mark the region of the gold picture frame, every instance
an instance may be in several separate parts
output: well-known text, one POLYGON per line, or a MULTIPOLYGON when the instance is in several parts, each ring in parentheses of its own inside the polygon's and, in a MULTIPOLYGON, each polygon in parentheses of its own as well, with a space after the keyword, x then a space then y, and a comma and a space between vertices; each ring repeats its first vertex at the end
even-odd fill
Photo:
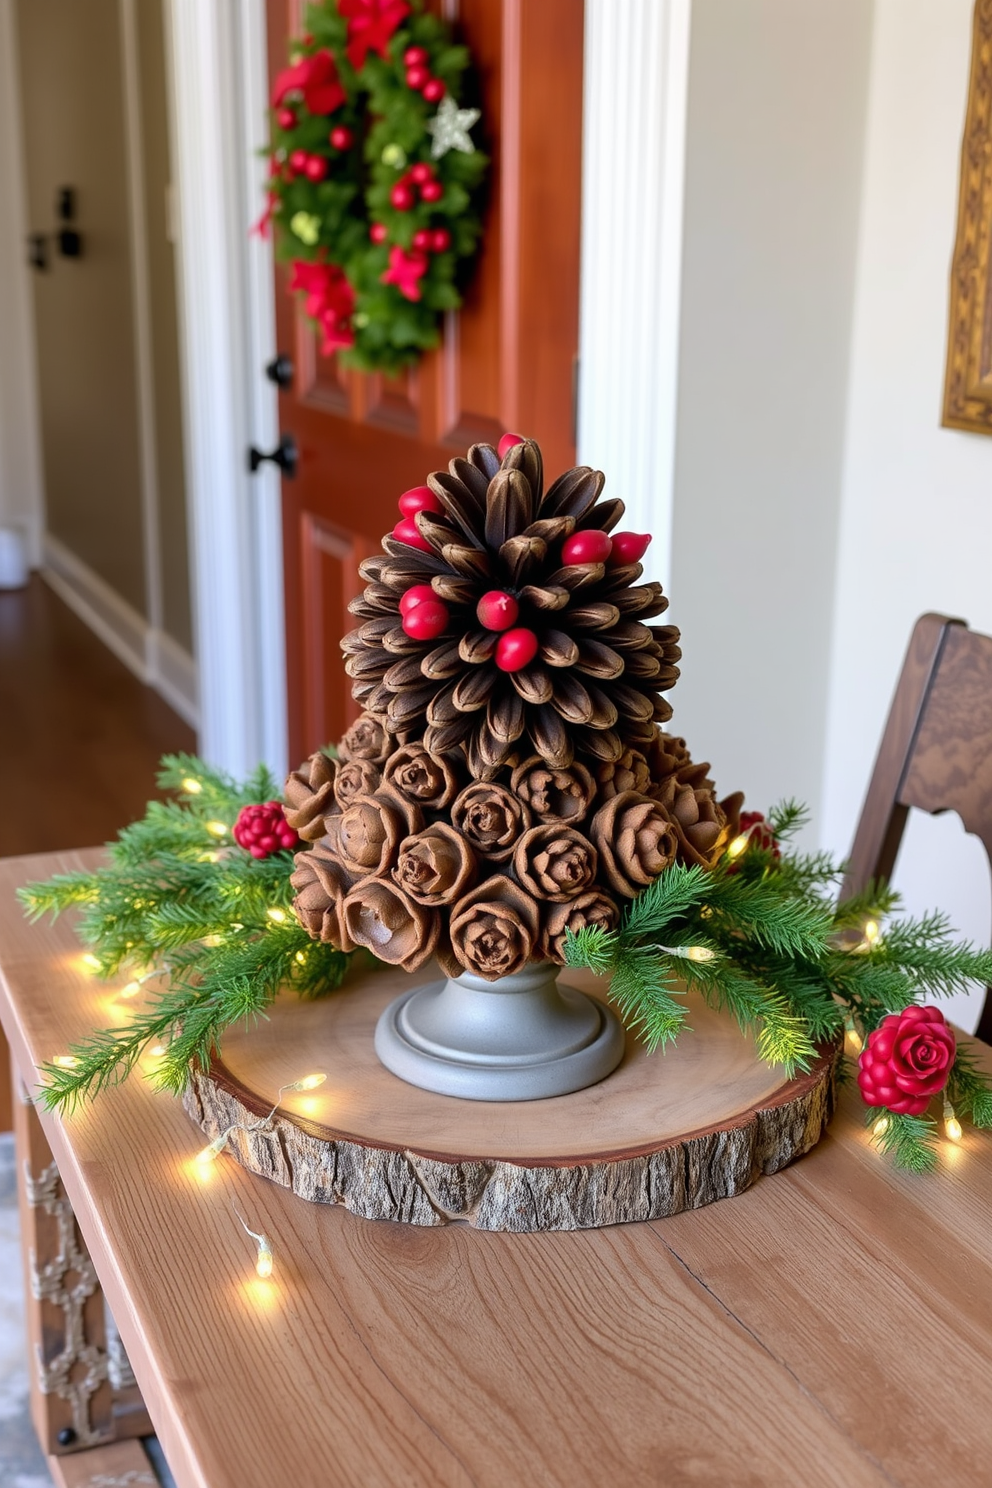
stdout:
POLYGON ((942 424, 949 427, 992 435, 992 0, 975 0, 968 102, 961 158, 957 231, 951 271, 949 331, 942 424))

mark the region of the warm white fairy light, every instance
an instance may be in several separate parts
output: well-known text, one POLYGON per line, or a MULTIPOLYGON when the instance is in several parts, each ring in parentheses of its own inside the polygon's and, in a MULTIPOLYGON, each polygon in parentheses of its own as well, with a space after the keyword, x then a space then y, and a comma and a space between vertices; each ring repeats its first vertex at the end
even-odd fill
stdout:
POLYGON ((873 1125, 872 1132, 875 1137, 882 1137, 888 1129, 889 1125, 889 1119, 886 1115, 878 1119, 873 1125))
POLYGON ((732 859, 739 857, 746 849, 749 843, 749 833, 742 833, 733 839, 726 850, 726 856, 732 859))
POLYGON ((215 851, 209 851, 199 854, 199 861, 203 863, 215 863, 219 861, 219 853, 215 851))
POLYGON ((219 838, 226 836, 228 832, 228 827, 222 822, 215 820, 206 822, 206 830, 212 835, 219 838))
POLYGON ((962 1141, 963 1131, 950 1100, 945 1095, 943 1105, 943 1114, 945 1133, 949 1140, 956 1143, 962 1141))
POLYGON ((295 1081, 287 1083, 279 1088, 276 1101, 268 1115, 253 1123, 233 1123, 221 1132, 205 1147, 197 1155, 197 1162, 207 1164, 216 1160, 227 1145, 232 1134, 237 1131, 251 1133, 269 1130, 273 1115, 279 1109, 284 1093, 291 1091, 306 1092, 317 1088, 326 1081, 327 1075, 323 1072, 314 1072, 295 1081))
POLYGON ((81 960, 84 966, 87 970, 94 971, 99 971, 101 964, 99 958, 91 952, 83 953, 81 960))
POLYGON ((863 938, 869 948, 874 947, 878 943, 880 936, 880 928, 878 922, 873 919, 869 919, 863 924, 862 931, 863 938))
POLYGON ((61 1054, 53 1058, 53 1063, 57 1066, 62 1068, 69 1069, 75 1068, 79 1062, 76 1056, 61 1054))
POLYGON ((685 959, 696 963, 709 962, 715 959, 717 954, 713 949, 701 945, 679 946, 670 946, 659 944, 651 948, 656 951, 673 957, 685 959))
POLYGON ((287 914, 284 909, 277 907, 271 907, 266 910, 267 917, 275 924, 284 924, 287 918, 287 914))
POLYGON ((167 1046, 159 1042, 153 1045, 152 1045, 149 1051, 152 1056, 157 1057, 163 1057, 167 1051, 167 1046))
POLYGON ((257 1242, 258 1250, 255 1269, 258 1276, 263 1279, 267 1279, 271 1277, 273 1269, 273 1255, 271 1245, 266 1236, 252 1230, 247 1224, 234 1205, 234 1211, 247 1234, 257 1242))
POLYGON ((185 777, 182 782, 182 788, 187 794, 196 795, 200 794, 203 789, 202 783, 193 777, 185 777))
POLYGON ((300 950, 295 953, 295 961, 301 966, 306 964, 307 959, 307 955, 304 950, 300 950))
POLYGON ((860 1034, 856 1028, 850 1016, 847 1016, 844 1021, 846 1039, 850 1052, 855 1055, 860 1054, 863 1048, 863 1040, 860 1034))

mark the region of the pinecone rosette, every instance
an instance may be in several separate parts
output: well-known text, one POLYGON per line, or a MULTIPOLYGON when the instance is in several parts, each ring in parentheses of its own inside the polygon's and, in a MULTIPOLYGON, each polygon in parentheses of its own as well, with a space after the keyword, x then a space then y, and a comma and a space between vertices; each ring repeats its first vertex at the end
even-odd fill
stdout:
POLYGON ((479 444, 428 483, 441 512, 418 510, 415 523, 423 548, 387 536, 383 554, 364 562, 366 590, 350 607, 362 622, 342 643, 355 696, 366 709, 340 742, 336 771, 325 755, 315 756, 289 783, 311 849, 297 854, 298 916, 311 935, 349 949, 363 945, 381 960, 413 970, 433 955, 449 975, 466 969, 493 981, 536 959, 563 963, 566 933, 590 925, 613 928, 627 903, 676 861, 712 863, 723 853, 739 818, 740 798, 718 803, 706 764, 694 765, 683 742, 660 731, 672 710, 662 694, 677 680, 678 631, 645 624, 668 606, 659 584, 640 584, 640 563, 562 562, 562 546, 576 532, 610 533, 622 514, 622 502, 599 502, 603 476, 586 468, 571 470, 543 493, 540 450, 525 440, 500 459, 494 448, 479 444), (480 599, 496 590, 516 604, 521 624, 538 640, 534 658, 513 670, 496 662, 500 631, 480 623, 480 599), (414 588, 443 602, 444 630, 428 639, 410 635, 401 601, 414 588))

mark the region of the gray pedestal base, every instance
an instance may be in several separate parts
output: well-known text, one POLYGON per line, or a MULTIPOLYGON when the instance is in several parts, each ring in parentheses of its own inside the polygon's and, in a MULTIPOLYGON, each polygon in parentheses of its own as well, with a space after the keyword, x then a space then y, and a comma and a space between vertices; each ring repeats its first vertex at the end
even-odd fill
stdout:
POLYGON ((414 988, 392 1002, 380 1016, 375 1035, 375 1052, 387 1069, 411 1084, 441 1094, 484 1101, 522 1101, 557 1096, 585 1088, 608 1076, 621 1061, 626 1043, 623 1028, 609 1007, 573 988, 556 986, 558 967, 543 962, 493 983, 471 974, 414 988))

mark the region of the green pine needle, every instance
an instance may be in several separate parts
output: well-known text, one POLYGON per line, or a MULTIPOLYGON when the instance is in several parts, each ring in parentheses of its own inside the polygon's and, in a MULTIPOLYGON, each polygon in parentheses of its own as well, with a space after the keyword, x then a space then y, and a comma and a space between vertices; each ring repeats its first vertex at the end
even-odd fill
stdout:
POLYGON ((868 1107, 865 1114, 865 1123, 872 1131, 872 1139, 882 1152, 892 1157, 896 1166, 917 1174, 932 1172, 937 1165, 936 1124, 932 1118, 891 1112, 884 1108, 868 1107), (874 1130, 881 1120, 886 1122, 881 1131, 874 1130))

